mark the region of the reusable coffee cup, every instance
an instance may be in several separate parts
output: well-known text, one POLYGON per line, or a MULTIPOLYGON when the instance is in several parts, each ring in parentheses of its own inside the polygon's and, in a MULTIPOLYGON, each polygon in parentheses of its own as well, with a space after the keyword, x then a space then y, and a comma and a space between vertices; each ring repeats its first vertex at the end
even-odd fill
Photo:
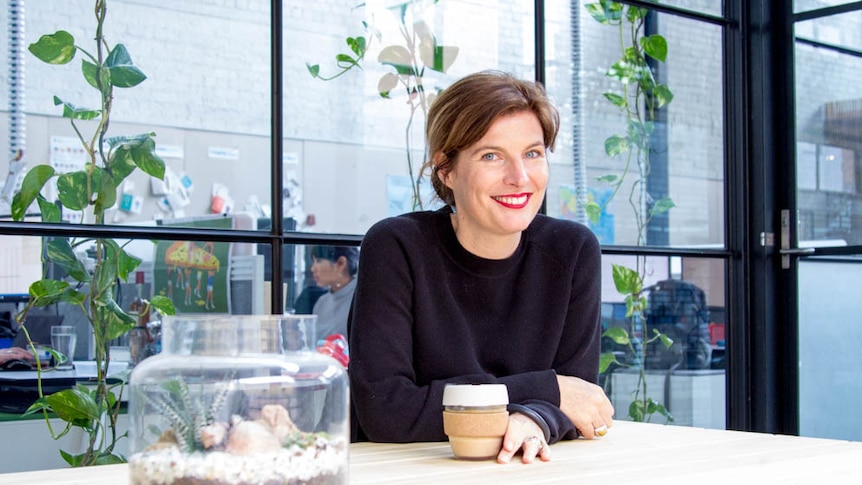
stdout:
POLYGON ((507 387, 503 384, 479 384, 451 385, 444 387, 443 402, 443 415, 444 429, 455 457, 464 460, 482 460, 496 458, 502 446, 502 440, 508 426, 508 417, 507 406, 509 401, 507 387))

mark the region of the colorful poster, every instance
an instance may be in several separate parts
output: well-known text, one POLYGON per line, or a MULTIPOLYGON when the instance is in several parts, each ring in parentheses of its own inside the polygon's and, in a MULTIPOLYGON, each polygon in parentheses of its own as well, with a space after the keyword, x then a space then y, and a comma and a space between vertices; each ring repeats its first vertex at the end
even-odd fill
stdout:
MULTIPOLYGON (((230 313, 230 243, 222 242, 178 241, 160 241, 156 244, 154 266, 154 286, 155 294, 164 295, 171 299, 175 306, 178 314, 189 313, 230 313)), ((233 221, 229 218, 215 218, 166 223, 166 226, 198 227, 230 229, 233 221)))
MULTIPOLYGON (((602 208, 598 221, 594 222, 588 219, 587 224, 597 237, 601 244, 613 244, 615 235, 614 230, 614 215, 609 209, 609 204, 610 198, 613 193, 613 189, 609 188, 605 188, 587 187, 587 201, 596 203, 602 208)), ((560 208, 560 218, 574 221, 578 220, 577 214, 578 210, 577 193, 574 185, 568 184, 564 184, 559 186, 560 208)))

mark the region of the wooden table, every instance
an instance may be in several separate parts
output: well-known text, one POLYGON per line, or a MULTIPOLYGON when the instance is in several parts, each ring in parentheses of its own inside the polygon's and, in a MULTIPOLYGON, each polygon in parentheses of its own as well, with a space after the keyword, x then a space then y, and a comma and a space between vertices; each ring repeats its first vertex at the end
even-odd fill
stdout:
MULTIPOLYGON (((862 442, 854 442, 624 422, 616 422, 610 433, 601 439, 564 442, 553 445, 553 461, 522 465, 518 458, 507 466, 491 462, 469 462, 454 460, 446 443, 419 443, 403 445, 364 443, 350 446, 350 484, 517 484, 560 483, 728 485, 757 484, 781 484, 862 483, 862 442)), ((51 470, 0 475, 0 483, 7 485, 57 484, 114 485, 127 483, 127 470, 124 464, 82 469, 51 470)))

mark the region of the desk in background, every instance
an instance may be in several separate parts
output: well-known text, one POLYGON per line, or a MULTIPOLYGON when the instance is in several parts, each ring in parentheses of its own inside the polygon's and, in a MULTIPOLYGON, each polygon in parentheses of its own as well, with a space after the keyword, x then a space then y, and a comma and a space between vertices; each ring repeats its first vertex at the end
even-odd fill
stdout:
MULTIPOLYGON (((564 442, 552 445, 553 461, 523 465, 517 459, 506 466, 491 462, 468 462, 453 459, 447 443, 383 444, 365 443, 350 445, 350 485, 379 484, 494 484, 574 483, 684 485, 862 483, 862 442, 855 442, 625 422, 617 422, 607 435, 601 439, 564 442)), ((83 469, 68 469, 0 475, 0 483, 7 485, 57 484, 117 485, 128 483, 126 464, 83 469)))

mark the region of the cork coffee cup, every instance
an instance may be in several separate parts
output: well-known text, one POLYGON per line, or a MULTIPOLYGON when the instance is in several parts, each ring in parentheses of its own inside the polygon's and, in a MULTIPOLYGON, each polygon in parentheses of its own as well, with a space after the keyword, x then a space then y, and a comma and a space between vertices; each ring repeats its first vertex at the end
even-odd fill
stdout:
POLYGON ((496 458, 502 446, 502 440, 508 426, 508 391, 504 384, 468 384, 466 385, 448 385, 444 388, 443 401, 444 410, 443 415, 444 429, 455 457, 464 460, 482 460, 496 458))

